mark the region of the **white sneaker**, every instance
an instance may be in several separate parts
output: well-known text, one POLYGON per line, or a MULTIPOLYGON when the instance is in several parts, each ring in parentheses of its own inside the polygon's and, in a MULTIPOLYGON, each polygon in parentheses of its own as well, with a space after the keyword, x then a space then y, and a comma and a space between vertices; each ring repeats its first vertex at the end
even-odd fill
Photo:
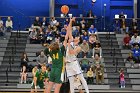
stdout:
POLYGON ((123 88, 123 86, 120 87, 123 88))
POLYGON ((125 88, 125 86, 122 87, 125 88))
POLYGON ((26 84, 26 81, 23 82, 26 84))
POLYGON ((22 84, 23 82, 24 81, 19 82, 22 84))

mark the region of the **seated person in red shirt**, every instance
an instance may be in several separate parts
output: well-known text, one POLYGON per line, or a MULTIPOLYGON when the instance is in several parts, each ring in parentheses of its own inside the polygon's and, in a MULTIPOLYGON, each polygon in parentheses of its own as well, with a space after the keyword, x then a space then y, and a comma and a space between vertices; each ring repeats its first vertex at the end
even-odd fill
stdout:
POLYGON ((126 33, 125 37, 123 39, 124 48, 130 49, 130 44, 129 43, 131 39, 128 33, 126 33))

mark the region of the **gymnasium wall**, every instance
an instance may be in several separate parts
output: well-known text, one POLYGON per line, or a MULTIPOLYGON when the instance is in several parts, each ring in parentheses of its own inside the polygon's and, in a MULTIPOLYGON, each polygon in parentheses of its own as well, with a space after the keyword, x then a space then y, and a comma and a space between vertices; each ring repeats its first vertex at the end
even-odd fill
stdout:
MULTIPOLYGON (((107 20, 111 20, 114 18, 115 14, 119 14, 121 11, 125 11, 123 12, 128 15, 129 18, 132 18, 133 16, 133 0, 96 0, 96 3, 93 5, 92 6, 91 0, 55 0, 55 16, 60 16, 61 12, 60 10, 61 6, 65 4, 69 6, 70 8, 69 14, 70 13, 71 13, 75 16, 80 16, 80 14, 83 14, 85 17, 89 10, 92 10, 95 15, 99 18, 98 22, 102 25, 103 21, 104 20, 102 16, 106 16, 106 22, 113 22, 111 21, 107 21, 107 20), (106 7, 104 7, 104 4, 106 4, 106 7)), ((0 15, 3 16, 14 16, 13 18, 14 24, 14 28, 17 29, 18 29, 19 25, 20 25, 22 29, 23 29, 30 26, 31 22, 32 22, 31 18, 28 17, 31 16, 49 16, 49 0, 0 0, 0 15)), ((109 24, 111 23, 107 23, 105 24, 109 24)))
MULTIPOLYGON (((18 29, 20 24, 20 28, 23 30, 25 29, 23 28, 29 27, 31 24, 31 18, 28 16, 49 16, 49 0, 0 0, 0 16, 13 16, 14 28, 14 29, 18 29)), ((5 17, 4 20, 6 20, 5 17)))
POLYGON ((137 0, 138 2, 137 8, 138 12, 138 18, 140 18, 140 0, 137 0))

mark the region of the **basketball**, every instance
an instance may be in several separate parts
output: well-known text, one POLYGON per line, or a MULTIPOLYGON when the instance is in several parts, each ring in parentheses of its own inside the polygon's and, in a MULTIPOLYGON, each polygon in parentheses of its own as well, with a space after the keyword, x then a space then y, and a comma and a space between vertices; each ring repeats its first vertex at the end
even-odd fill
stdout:
POLYGON ((69 11, 69 7, 67 5, 63 5, 61 8, 61 12, 64 14, 67 14, 69 11))

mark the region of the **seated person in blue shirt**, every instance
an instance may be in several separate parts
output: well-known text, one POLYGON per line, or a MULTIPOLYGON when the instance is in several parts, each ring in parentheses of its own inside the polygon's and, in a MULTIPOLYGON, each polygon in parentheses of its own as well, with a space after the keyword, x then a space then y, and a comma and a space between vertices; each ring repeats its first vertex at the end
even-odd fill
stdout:
POLYGON ((114 32, 118 33, 122 33, 120 31, 120 25, 119 20, 115 20, 114 25, 113 23, 114 32))
POLYGON ((91 25, 89 29, 88 28, 88 32, 89 36, 91 34, 96 34, 97 30, 98 29, 94 28, 94 25, 91 25))
POLYGON ((63 24, 68 26, 69 22, 69 20, 67 19, 63 22, 65 23, 63 24))
POLYGON ((82 35, 82 40, 84 40, 89 41, 89 37, 87 33, 88 32, 84 32, 84 35, 82 35))
POLYGON ((51 29, 48 29, 45 34, 44 37, 45 35, 45 43, 49 43, 50 44, 53 39, 53 37, 51 29))
POLYGON ((65 38, 66 33, 66 29, 64 28, 63 27, 60 33, 60 41, 63 42, 65 38))
POLYGON ((134 45, 136 46, 132 49, 133 55, 138 61, 139 63, 140 59, 140 49, 138 45, 134 45))
POLYGON ((78 25, 77 28, 75 25, 73 28, 73 32, 72 33, 73 37, 79 37, 80 35, 80 33, 78 29, 78 25))

